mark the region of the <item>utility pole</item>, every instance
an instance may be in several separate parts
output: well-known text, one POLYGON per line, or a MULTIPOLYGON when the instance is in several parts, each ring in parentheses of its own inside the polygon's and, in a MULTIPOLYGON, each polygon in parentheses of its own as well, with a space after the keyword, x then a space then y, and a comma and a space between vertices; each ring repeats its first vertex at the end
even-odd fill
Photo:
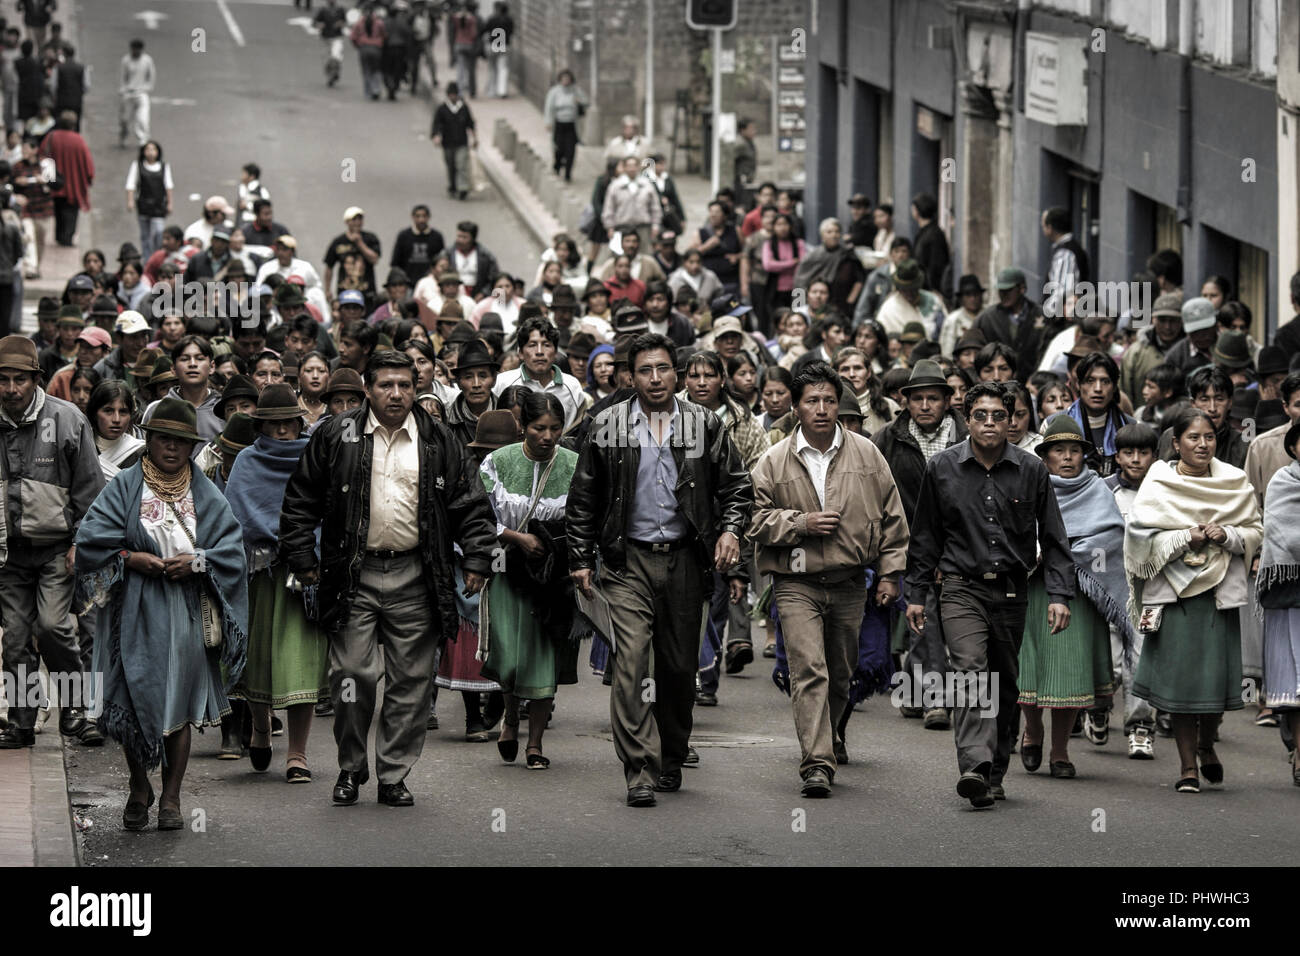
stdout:
POLYGON ((713 32, 712 60, 713 75, 711 187, 714 194, 725 185, 730 185, 733 177, 735 139, 737 134, 734 108, 735 90, 736 54, 735 48, 723 44, 724 30, 715 28, 713 32))
POLYGON ((643 130, 646 141, 653 141, 655 134, 655 41, 655 0, 646 0, 645 101, 645 110, 643 130))

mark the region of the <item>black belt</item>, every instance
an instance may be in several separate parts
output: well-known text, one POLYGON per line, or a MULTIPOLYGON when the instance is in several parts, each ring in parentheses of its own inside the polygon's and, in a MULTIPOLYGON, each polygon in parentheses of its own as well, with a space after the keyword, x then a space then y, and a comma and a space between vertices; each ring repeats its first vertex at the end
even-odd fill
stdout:
POLYGON ((365 556, 371 558, 375 558, 383 560, 392 560, 418 554, 418 549, 399 550, 384 549, 382 550, 365 550, 365 556))
POLYGON ((654 553, 669 553, 680 549, 686 546, 690 541, 690 539, 679 539, 674 541, 662 542, 647 542, 629 538, 627 542, 644 550, 648 550, 654 553))
POLYGON ((944 580, 954 580, 969 584, 984 585, 994 587, 1011 586, 1018 589, 1024 588, 1026 584, 1026 575, 1016 575, 1008 572, 1000 573, 985 573, 979 576, 971 576, 945 571, 942 576, 944 580))

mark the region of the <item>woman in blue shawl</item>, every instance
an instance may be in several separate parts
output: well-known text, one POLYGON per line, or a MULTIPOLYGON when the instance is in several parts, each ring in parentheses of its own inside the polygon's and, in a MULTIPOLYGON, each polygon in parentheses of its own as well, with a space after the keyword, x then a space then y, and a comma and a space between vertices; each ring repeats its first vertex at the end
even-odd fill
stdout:
POLYGON ((291 784, 311 782, 312 776, 305 759, 314 705, 328 696, 327 643, 307 614, 304 598, 310 604, 315 588, 299 593, 289 587, 287 565, 277 562, 278 530, 284 490, 309 440, 301 435, 305 419, 292 386, 277 384, 264 387, 252 416, 260 432, 254 443, 238 454, 227 481, 226 494, 236 519, 240 523, 251 576, 249 587, 249 642, 247 667, 233 694, 249 702, 253 735, 248 752, 254 772, 266 772, 271 762, 271 710, 286 709, 288 730, 286 781, 291 784))
POLYGON ((161 830, 182 830, 180 791, 190 749, 192 726, 218 725, 230 708, 222 678, 223 669, 233 684, 244 668, 247 642, 247 572, 239 526, 220 492, 200 471, 191 467, 190 454, 198 439, 195 408, 181 399, 163 399, 147 425, 146 456, 111 479, 83 518, 76 539, 76 564, 82 596, 99 610, 93 668, 104 680, 99 729, 122 744, 130 770, 130 793, 122 821, 127 830, 144 830, 155 796, 148 772, 163 764, 157 826, 161 830), (204 611, 219 615, 220 648, 205 645, 204 611))
POLYGON ((1019 655, 1018 697, 1026 726, 1019 750, 1024 768, 1031 773, 1041 765, 1045 733, 1044 710, 1052 712, 1049 769, 1052 777, 1074 778, 1076 771, 1068 756, 1069 737, 1079 710, 1105 706, 1114 689, 1108 624, 1118 627, 1128 648, 1132 646, 1132 625, 1127 614, 1128 586, 1124 571, 1124 523, 1113 494, 1086 462, 1093 448, 1072 416, 1062 411, 1047 422, 1042 441, 1035 450, 1046 465, 1070 543, 1078 591, 1083 599, 1074 601, 1068 628, 1053 635, 1043 622, 1048 599, 1041 574, 1035 574, 1029 582, 1027 625, 1019 655))

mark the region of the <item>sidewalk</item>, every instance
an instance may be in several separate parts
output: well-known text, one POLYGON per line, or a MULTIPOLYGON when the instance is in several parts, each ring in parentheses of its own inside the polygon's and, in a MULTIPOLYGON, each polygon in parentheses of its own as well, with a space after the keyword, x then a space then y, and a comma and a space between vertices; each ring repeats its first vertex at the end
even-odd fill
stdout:
POLYGON ((0 867, 33 866, 54 866, 73 867, 78 865, 78 841, 74 832, 63 757, 63 744, 55 714, 37 739, 36 747, 18 750, 0 751, 0 867))
MULTIPOLYGON (((511 96, 505 99, 481 97, 469 100, 478 131, 479 147, 476 154, 483 172, 527 226, 540 250, 550 247, 554 233, 564 231, 576 237, 585 254, 589 240, 577 234, 577 222, 592 193, 594 183, 604 169, 604 143, 581 142, 576 150, 572 183, 567 183, 552 171, 553 153, 551 135, 546 128, 542 112, 511 86, 511 96)), ((686 215, 686 225, 677 247, 679 252, 687 248, 689 236, 704 223, 712 193, 708 177, 674 174, 673 178, 686 215)), ((439 43, 438 67, 442 85, 456 73, 445 61, 446 52, 439 43)), ((662 136, 653 142, 656 150, 669 154, 668 144, 662 136)), ((480 79, 486 76, 486 68, 480 64, 480 79)))

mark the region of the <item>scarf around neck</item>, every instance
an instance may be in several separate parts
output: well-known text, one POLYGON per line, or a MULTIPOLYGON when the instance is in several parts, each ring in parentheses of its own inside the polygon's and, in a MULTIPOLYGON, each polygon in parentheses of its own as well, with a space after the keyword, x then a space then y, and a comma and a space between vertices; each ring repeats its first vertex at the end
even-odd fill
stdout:
MULTIPOLYGON (((1107 457, 1113 457, 1117 451, 1115 441, 1117 431, 1125 424, 1124 417, 1117 406, 1112 406, 1105 411, 1105 424, 1102 436, 1094 442, 1101 453, 1107 457)), ((1089 414, 1085 411, 1081 399, 1075 401, 1066 412, 1080 428, 1082 434, 1088 435, 1092 428, 1088 420, 1089 414)))
POLYGON ((1294 461, 1277 472, 1269 482, 1265 496, 1263 543, 1260 552, 1260 563, 1256 585, 1257 605, 1271 589, 1278 585, 1300 580, 1300 510, 1300 462, 1294 461))
POLYGON ((1128 615, 1129 585, 1124 573, 1124 546, 1125 524, 1113 494, 1096 472, 1084 466, 1081 475, 1071 478, 1049 475, 1071 547, 1071 552, 1080 589, 1109 623, 1117 627, 1124 634, 1126 646, 1132 639, 1132 624, 1128 615))

